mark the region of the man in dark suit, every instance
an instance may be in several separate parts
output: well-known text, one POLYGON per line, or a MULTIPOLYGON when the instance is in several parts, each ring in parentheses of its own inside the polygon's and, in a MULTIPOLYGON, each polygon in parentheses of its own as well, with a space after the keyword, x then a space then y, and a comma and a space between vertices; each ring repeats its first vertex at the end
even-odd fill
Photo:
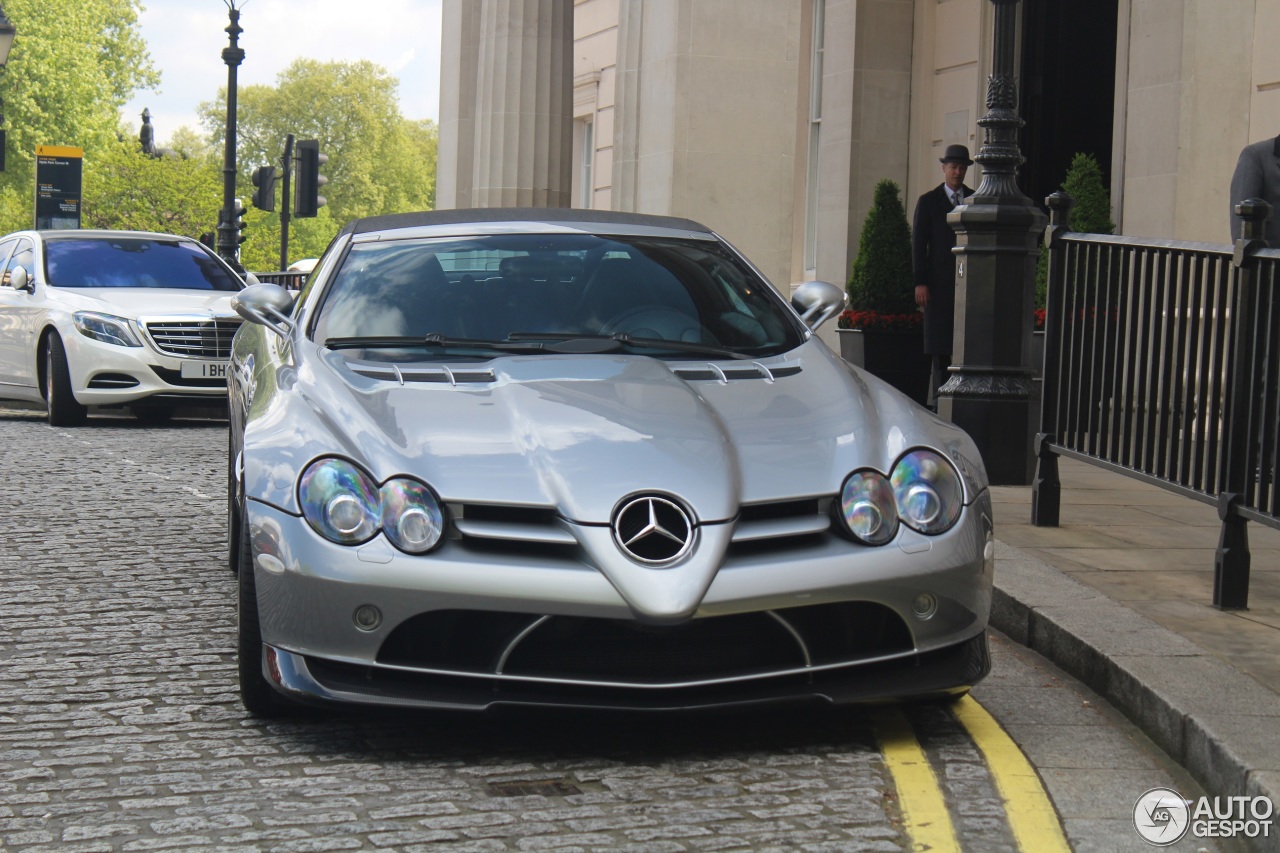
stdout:
POLYGON ((1280 136, 1248 145, 1241 151, 1231 185, 1230 234, 1232 241, 1241 236, 1241 220, 1235 215, 1235 206, 1246 199, 1260 198, 1270 203, 1275 209, 1265 225, 1264 235, 1270 247, 1280 247, 1280 136))
POLYGON ((927 404, 936 411, 937 389, 944 383, 943 375, 951 360, 953 336, 955 293, 955 260, 952 250, 956 243, 956 235, 946 216, 974 192, 963 184, 967 169, 973 162, 965 145, 948 145, 941 159, 943 183, 919 197, 914 212, 912 237, 914 294, 916 303, 924 312, 924 353, 933 356, 927 404))

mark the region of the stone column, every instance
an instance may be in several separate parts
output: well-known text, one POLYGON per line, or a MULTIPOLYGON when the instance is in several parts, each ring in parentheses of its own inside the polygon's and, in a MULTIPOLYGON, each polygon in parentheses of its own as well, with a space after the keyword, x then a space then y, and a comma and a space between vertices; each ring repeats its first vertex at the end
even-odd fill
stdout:
POLYGON ((989 0, 995 7, 994 69, 988 83, 987 114, 977 122, 985 130, 984 143, 975 159, 983 168, 982 183, 969 203, 947 215, 957 234, 955 333, 950 377, 939 392, 939 414, 966 430, 977 443, 993 485, 1026 485, 1032 482, 1038 411, 1030 354, 1033 319, 1035 270, 1039 240, 1048 218, 1016 186, 1017 167, 1024 161, 1017 144, 1018 132, 1024 123, 1017 113, 1017 84, 1013 69, 1017 0, 989 0))
POLYGON ((498 207, 569 207, 571 197, 573 0, 444 0, 442 22, 441 101, 440 137, 437 176, 437 208, 498 207))
POLYGON ((480 7, 478 71, 476 86, 472 204, 477 207, 569 207, 571 202, 573 0, 470 0, 480 7))
POLYGON ((480 5, 472 0, 445 0, 442 10, 441 79, 440 114, 436 191, 436 209, 473 208, 472 185, 474 168, 476 87, 478 77, 480 5))

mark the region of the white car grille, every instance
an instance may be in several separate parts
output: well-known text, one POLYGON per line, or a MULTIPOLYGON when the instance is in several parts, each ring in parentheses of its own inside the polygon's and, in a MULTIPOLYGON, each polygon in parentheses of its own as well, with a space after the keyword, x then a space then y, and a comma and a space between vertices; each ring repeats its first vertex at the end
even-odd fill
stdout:
POLYGON ((147 333, 160 351, 177 356, 212 359, 226 359, 230 356, 232 339, 241 324, 240 319, 224 318, 184 321, 162 320, 145 322, 147 333))

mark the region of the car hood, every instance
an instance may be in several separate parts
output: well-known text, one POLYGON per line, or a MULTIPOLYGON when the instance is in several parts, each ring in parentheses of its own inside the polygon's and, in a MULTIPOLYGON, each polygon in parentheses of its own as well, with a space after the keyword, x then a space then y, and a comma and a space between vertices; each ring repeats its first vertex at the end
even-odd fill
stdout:
MULTIPOLYGON (((956 458, 961 470, 982 471, 976 449, 962 430, 939 420, 886 385, 843 363, 823 344, 812 340, 787 356, 754 366, 740 362, 694 364, 623 355, 508 357, 473 365, 395 365, 358 362, 298 340, 295 364, 254 371, 250 420, 245 432, 245 494, 297 513, 296 486, 298 472, 318 456, 345 456, 366 468, 380 482, 404 473, 427 482, 446 503, 552 507, 577 529, 578 540, 639 619, 655 622, 683 621, 693 614, 716 575, 729 545, 741 505, 836 495, 849 472, 870 467, 886 472, 905 449, 926 444, 956 458), (658 572, 627 559, 614 541, 608 524, 626 499, 644 495, 672 498, 694 515, 694 547, 676 564, 658 572)), ((237 370, 253 372, 244 360, 237 370)))
POLYGON ((58 300, 74 310, 96 310, 132 318, 173 315, 194 315, 224 317, 236 316, 229 303, 233 292, 221 291, 155 288, 50 288, 51 292, 58 300))
POLYGON ((816 340, 757 369, 746 363, 669 362, 637 355, 576 355, 499 358, 473 367, 407 366, 359 362, 302 341, 296 365, 269 379, 276 415, 256 418, 245 444, 254 450, 245 461, 263 460, 263 471, 245 470, 251 494, 296 513, 295 480, 302 467, 320 455, 343 455, 358 462, 380 481, 403 473, 425 481, 447 502, 550 506, 566 519, 583 524, 607 524, 622 499, 644 492, 675 495, 703 524, 734 519, 742 504, 835 495, 850 472, 870 466, 886 473, 904 450, 921 444, 978 458, 966 435, 863 372, 851 368, 816 340))

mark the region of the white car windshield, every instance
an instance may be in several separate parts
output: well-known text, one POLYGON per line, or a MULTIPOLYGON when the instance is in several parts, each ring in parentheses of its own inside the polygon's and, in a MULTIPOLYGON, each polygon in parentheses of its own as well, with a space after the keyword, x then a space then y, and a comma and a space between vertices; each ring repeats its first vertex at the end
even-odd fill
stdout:
POLYGON ((720 350, 757 357, 785 352, 801 343, 801 332, 773 288, 714 240, 582 235, 512 234, 458 238, 383 240, 352 246, 319 306, 313 336, 318 342, 340 345, 401 346, 427 338, 434 349, 465 348, 464 344, 548 342, 599 338, 651 352, 656 341, 671 342, 670 351, 710 354, 720 350))
POLYGON ((239 291, 244 284, 224 266, 200 247, 184 241, 137 237, 85 238, 59 238, 48 238, 45 243, 46 281, 53 286, 67 288, 170 288, 192 290, 239 291))

